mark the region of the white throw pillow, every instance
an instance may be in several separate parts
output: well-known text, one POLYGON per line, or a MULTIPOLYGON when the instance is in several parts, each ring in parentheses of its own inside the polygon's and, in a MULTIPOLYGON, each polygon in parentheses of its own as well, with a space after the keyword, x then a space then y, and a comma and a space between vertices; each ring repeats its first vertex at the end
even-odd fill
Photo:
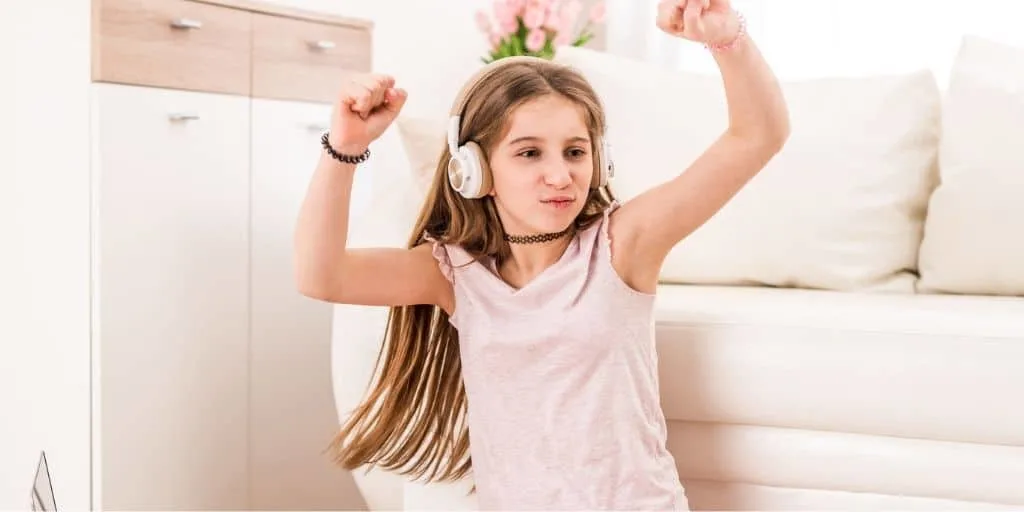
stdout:
POLYGON ((371 247, 375 246, 398 247, 406 246, 423 200, 423 191, 412 169, 412 157, 408 152, 398 125, 394 122, 380 138, 371 145, 371 158, 357 170, 357 173, 372 173, 372 193, 365 213, 350 220, 349 242, 351 247, 371 247))
POLYGON ((408 156, 413 180, 420 191, 425 195, 437 171, 438 163, 447 142, 446 138, 447 118, 440 116, 423 116, 403 115, 398 118, 396 123, 405 152, 408 156))
POLYGON ((920 256, 920 291, 973 294, 1024 295, 1024 146, 1021 142, 1024 122, 1024 50, 969 35, 963 41, 954 64, 945 108, 940 156, 941 183, 931 199, 920 256))
MULTIPOLYGON (((792 135, 785 149, 717 215, 673 250, 662 268, 663 283, 686 283, 783 286, 844 290, 912 292, 925 208, 935 181, 940 109, 939 92, 932 73, 924 72, 863 78, 834 78, 783 84, 791 115, 792 135)), ((617 172, 612 187, 622 201, 683 172, 727 127, 727 109, 720 77, 673 71, 586 49, 566 47, 559 50, 554 60, 576 67, 591 81, 606 107, 617 172)))

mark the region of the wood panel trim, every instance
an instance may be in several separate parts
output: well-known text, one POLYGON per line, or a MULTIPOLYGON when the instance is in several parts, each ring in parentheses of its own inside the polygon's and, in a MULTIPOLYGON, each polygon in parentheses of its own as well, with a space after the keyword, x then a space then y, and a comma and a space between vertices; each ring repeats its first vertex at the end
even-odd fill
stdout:
POLYGON ((203 3, 264 14, 305 20, 355 28, 370 29, 374 28, 374 22, 370 20, 342 16, 321 12, 265 3, 257 0, 186 0, 194 2, 203 3))

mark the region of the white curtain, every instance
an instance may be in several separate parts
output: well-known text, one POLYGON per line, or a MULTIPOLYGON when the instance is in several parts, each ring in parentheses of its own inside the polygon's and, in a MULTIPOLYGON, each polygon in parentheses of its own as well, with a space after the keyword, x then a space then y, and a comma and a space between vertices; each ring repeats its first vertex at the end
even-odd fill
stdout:
MULTIPOLYGON (((913 70, 925 68, 933 70, 941 83, 945 83, 960 40, 967 33, 1024 47, 1024 0, 733 0, 734 7, 746 16, 751 33, 781 79, 803 79, 827 76, 857 76, 913 70)), ((710 73, 716 73, 714 62, 699 45, 677 40, 660 33, 654 25, 657 0, 608 0, 607 52, 656 63, 671 68, 710 73)))

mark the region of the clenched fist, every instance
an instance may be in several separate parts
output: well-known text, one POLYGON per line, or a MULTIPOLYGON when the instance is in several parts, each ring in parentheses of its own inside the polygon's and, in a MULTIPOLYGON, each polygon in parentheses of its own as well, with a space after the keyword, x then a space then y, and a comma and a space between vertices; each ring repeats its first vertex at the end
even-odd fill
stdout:
POLYGON ((396 81, 391 76, 375 74, 361 74, 351 78, 342 86, 338 100, 334 108, 329 139, 331 145, 339 152, 354 155, 362 154, 372 142, 378 138, 397 117, 407 98, 407 94, 404 90, 394 87, 396 81))
POLYGON ((668 34, 704 44, 713 45, 727 44, 736 38, 740 31, 740 23, 728 0, 661 0, 658 7, 657 27, 668 34))

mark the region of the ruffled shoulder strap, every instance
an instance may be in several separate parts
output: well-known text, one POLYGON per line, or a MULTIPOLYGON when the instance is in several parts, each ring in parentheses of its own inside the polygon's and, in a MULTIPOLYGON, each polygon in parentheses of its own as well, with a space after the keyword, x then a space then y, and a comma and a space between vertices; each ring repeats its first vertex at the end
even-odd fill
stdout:
POLYGON ((424 232, 423 237, 427 242, 431 244, 433 257, 437 260, 440 270, 449 282, 454 284, 454 271, 451 259, 446 245, 437 240, 437 238, 428 233, 424 232))
POLYGON ((604 210, 600 228, 600 235, 603 242, 610 245, 611 241, 609 230, 610 217, 612 213, 620 207, 620 203, 614 199, 609 206, 604 210))
POLYGON ((474 258, 458 246, 440 242, 437 238, 428 233, 424 232, 423 237, 432 247, 432 254, 437 261, 442 272, 449 281, 454 284, 456 275, 458 271, 464 269, 469 265, 474 262, 474 258))
POLYGON ((610 254, 612 250, 612 241, 610 233, 609 225, 612 213, 620 207, 619 203, 614 201, 602 211, 600 216, 585 229, 578 234, 579 245, 585 257, 583 259, 588 260, 591 254, 599 255, 600 260, 610 260, 610 254))

